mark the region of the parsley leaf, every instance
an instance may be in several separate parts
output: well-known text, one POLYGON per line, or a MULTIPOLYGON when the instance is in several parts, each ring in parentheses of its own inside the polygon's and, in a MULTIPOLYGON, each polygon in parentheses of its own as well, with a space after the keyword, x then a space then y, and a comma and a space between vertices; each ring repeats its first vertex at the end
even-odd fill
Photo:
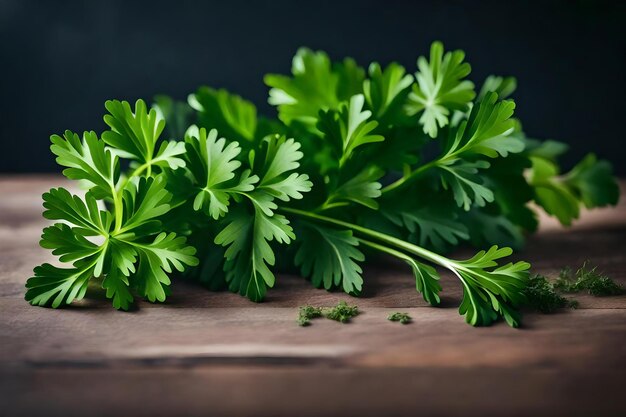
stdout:
POLYGON ((198 112, 198 124, 203 127, 209 130, 216 129, 222 134, 232 140, 244 141, 251 141, 255 138, 258 123, 256 107, 250 102, 236 95, 231 94, 225 90, 216 90, 209 87, 201 87, 194 94, 190 95, 188 100, 191 107, 198 112))
POLYGON ((500 314, 511 327, 519 327, 520 319, 519 315, 513 308, 522 304, 525 300, 523 290, 527 285, 529 264, 525 262, 510 263, 492 270, 485 269, 497 266, 496 260, 511 254, 512 250, 508 248, 500 248, 493 246, 487 251, 480 251, 473 257, 467 260, 458 262, 459 268, 453 270, 463 283, 464 297, 459 310, 461 314, 465 316, 468 323, 474 325, 487 325, 493 322, 500 314))
POLYGON ((339 202, 351 201, 366 207, 373 209, 378 209, 378 204, 375 199, 381 196, 381 185, 378 181, 385 172, 375 166, 373 166, 355 175, 350 179, 340 185, 332 192, 327 201, 327 205, 339 202))
POLYGON ((389 211, 382 213, 394 223, 407 229, 415 239, 420 246, 431 247, 444 251, 447 247, 456 246, 459 242, 464 241, 470 238, 467 227, 457 219, 457 214, 445 205, 435 205, 433 206, 427 206, 415 209, 398 211, 389 211))
POLYGON ((56 163, 67 168, 62 172, 67 178, 75 180, 84 180, 92 192, 101 198, 112 197, 115 191, 120 175, 119 158, 113 155, 111 151, 105 148, 105 143, 99 139, 95 132, 84 132, 82 142, 78 135, 66 130, 63 136, 51 135, 51 151, 57 156, 56 163))
POLYGON ((491 75, 490 74, 484 82, 478 95, 478 100, 482 99, 490 92, 494 92, 501 98, 507 98, 516 90, 517 86, 517 80, 513 77, 503 77, 491 75))
POLYGON ((361 267, 356 263, 365 260, 364 254, 357 248, 359 243, 350 230, 336 230, 304 222, 300 235, 300 245, 294 260, 295 264, 301 267, 302 275, 310 278, 315 287, 329 290, 340 286, 346 293, 357 294, 361 292, 363 281, 361 267))
POLYGON ((618 184, 612 176, 612 166, 606 161, 598 161, 594 154, 589 154, 568 173, 564 179, 564 183, 574 192, 575 192, 584 205, 588 208, 600 207, 617 204, 619 196, 619 191, 618 184))
POLYGON ((241 166, 241 162, 236 159, 242 151, 237 142, 231 142, 227 144, 224 138, 218 138, 218 132, 214 129, 207 134, 206 129, 190 129, 185 139, 186 151, 185 157, 189 175, 193 178, 193 182, 198 185, 199 190, 195 196, 192 207, 196 210, 203 210, 215 220, 227 213, 231 197, 238 193, 252 191, 259 178, 248 171, 244 171, 237 182, 233 184, 231 180, 235 178, 237 169, 241 166))
POLYGON ((378 63, 372 63, 369 68, 369 78, 364 81, 363 89, 368 105, 377 118, 381 119, 390 113, 401 110, 400 105, 408 93, 409 89, 413 83, 413 77, 409 74, 405 74, 406 70, 400 65, 396 63, 390 63, 383 71, 378 63))
POLYGON ((184 161, 179 157, 184 151, 184 146, 181 142, 165 141, 157 148, 157 142, 165 126, 165 120, 153 108, 148 112, 144 100, 138 100, 133 111, 128 102, 121 102, 116 100, 106 101, 105 106, 110 113, 104 116, 104 120, 111 129, 103 133, 102 138, 105 143, 115 148, 120 155, 126 158, 135 160, 140 172, 146 169, 149 173, 153 166, 176 168, 184 165, 184 161))
POLYGON ((470 102, 475 96, 473 82, 464 79, 471 71, 470 65, 463 62, 465 55, 462 51, 458 51, 444 53, 443 44, 435 41, 431 46, 429 62, 425 57, 418 58, 417 65, 419 70, 415 75, 417 82, 408 98, 406 110, 409 115, 421 114, 419 121, 423 128, 424 132, 434 139, 437 135, 439 129, 449 124, 450 110, 466 110, 470 102))
POLYGON ((253 217, 244 211, 238 211, 229 215, 229 224, 215 237, 215 243, 227 247, 225 254, 226 262, 224 267, 231 291, 235 291, 257 302, 261 301, 264 297, 268 287, 273 287, 275 282, 274 274, 270 271, 269 266, 273 266, 275 262, 275 255, 268 242, 272 240, 287 244, 295 237, 287 219, 283 216, 277 214, 270 216, 265 213, 255 205, 253 217))
POLYGON ((253 160, 253 168, 261 179, 253 192, 240 192, 252 204, 250 208, 231 213, 225 218, 228 223, 215 238, 216 244, 226 247, 224 269, 229 288, 257 302, 263 299, 268 287, 273 287, 275 278, 269 267, 275 264, 275 254, 268 242, 275 240, 279 243, 289 244, 295 237, 293 230, 285 216, 274 212, 278 207, 275 201, 276 198, 285 202, 302 198, 302 193, 310 190, 311 184, 306 174, 289 173, 299 167, 298 161, 302 158, 298 143, 293 140, 282 137, 272 137, 265 140, 265 153, 263 161, 253 160), (252 210, 252 216, 247 210, 252 210))
POLYGON ((292 68, 292 78, 283 75, 269 74, 265 76, 264 81, 271 88, 268 102, 278 107, 280 120, 289 125, 295 120, 313 128, 317 122, 318 112, 322 110, 337 109, 340 103, 347 98, 361 92, 364 75, 364 71, 356 66, 353 60, 347 59, 333 67, 329 58, 324 52, 315 52, 306 48, 300 48, 293 59, 292 68))
POLYGON ((456 203, 460 207, 467 211, 474 204, 481 207, 487 205, 485 203, 494 201, 494 195, 492 191, 483 184, 483 180, 479 173, 479 169, 485 169, 490 166, 488 162, 484 161, 478 161, 474 162, 459 162, 452 165, 444 165, 440 166, 441 183, 444 189, 451 189, 456 203))
POLYGON ((343 105, 338 111, 322 111, 319 115, 318 129, 324 133, 326 140, 330 141, 335 149, 336 154, 339 156, 339 166, 342 166, 352 155, 356 148, 369 143, 380 142, 384 140, 383 136, 371 133, 379 124, 373 120, 369 120, 372 114, 370 110, 363 110, 364 102, 364 96, 359 94, 352 97, 347 105, 343 105))
POLYGON ((514 121, 511 117, 515 107, 515 102, 508 100, 499 101, 496 93, 490 92, 473 108, 467 121, 461 122, 455 134, 447 143, 442 160, 450 160, 461 155, 478 154, 493 158, 500 156, 505 157, 510 153, 518 153, 524 150, 524 145, 522 141, 513 136, 509 136, 514 130, 514 121))

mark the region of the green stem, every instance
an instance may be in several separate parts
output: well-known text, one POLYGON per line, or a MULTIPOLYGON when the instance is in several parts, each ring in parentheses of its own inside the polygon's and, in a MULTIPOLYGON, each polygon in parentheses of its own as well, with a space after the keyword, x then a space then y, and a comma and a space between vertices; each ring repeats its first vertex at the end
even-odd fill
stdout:
POLYGON ((404 253, 394 249, 360 238, 356 238, 360 243, 370 247, 381 252, 392 256, 405 261, 411 262, 412 258, 404 253))
POLYGON ((325 223, 347 228, 362 235, 366 236, 413 254, 451 270, 457 269, 454 262, 444 257, 433 252, 413 244, 406 242, 402 240, 361 226, 318 214, 306 211, 290 208, 281 208, 282 211, 303 217, 320 221, 325 223))
POLYGON ((345 202, 333 202, 330 199, 325 202, 317 209, 314 211, 320 212, 318 211, 323 211, 339 207, 347 206, 351 203, 345 202))
POLYGON ((147 169, 147 177, 151 176, 151 167, 152 161, 143 164, 135 169, 120 185, 116 190, 115 184, 111 184, 111 189, 113 200, 115 219, 115 225, 113 234, 121 233, 123 213, 122 197, 123 191, 130 179, 137 176, 141 175, 142 172, 147 169))
POLYGON ((115 223, 114 234, 120 231, 122 225, 123 209, 121 192, 124 188, 120 188, 119 194, 113 186, 112 190, 113 202, 115 219, 115 223))
POLYGON ((436 160, 423 165, 418 168, 414 170, 409 174, 404 176, 392 183, 383 188, 381 191, 384 194, 396 190, 400 189, 409 184, 417 178, 423 173, 429 169, 437 165, 442 161, 436 160))

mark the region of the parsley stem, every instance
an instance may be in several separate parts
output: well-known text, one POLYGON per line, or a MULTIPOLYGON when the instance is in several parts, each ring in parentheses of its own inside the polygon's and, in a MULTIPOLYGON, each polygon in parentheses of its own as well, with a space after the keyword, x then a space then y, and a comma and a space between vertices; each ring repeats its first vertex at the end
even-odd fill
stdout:
POLYGON ((381 242, 383 242, 421 257, 448 269, 455 270, 454 262, 444 257, 426 249, 386 234, 371 230, 361 226, 340 220, 314 213, 297 209, 289 208, 280 209, 285 212, 331 224, 347 228, 353 231, 381 242))
POLYGON ((402 188, 420 176, 424 172, 433 167, 439 164, 440 160, 435 160, 423 165, 409 173, 408 175, 404 175, 399 179, 392 183, 384 187, 381 191, 384 194, 402 188))
POLYGON ((117 191, 115 186, 112 186, 113 203, 114 207, 115 217, 115 224, 114 233, 120 233, 122 226, 123 211, 122 198, 122 194, 124 189, 132 177, 140 176, 143 171, 147 169, 147 177, 151 177, 151 173, 152 159, 133 170, 131 174, 126 178, 122 182, 117 191))
POLYGON ((341 207, 349 205, 349 203, 347 202, 333 202, 329 199, 317 209, 314 211, 323 211, 328 210, 334 208, 341 207))
POLYGON ((122 224, 123 210, 121 194, 123 187, 121 187, 119 193, 113 186, 112 192, 115 219, 115 224, 114 233, 117 233, 121 228, 122 224))
POLYGON ((363 244, 381 252, 386 253, 392 256, 405 261, 411 261, 411 257, 404 253, 399 251, 377 243, 375 243, 358 237, 358 241, 363 244))

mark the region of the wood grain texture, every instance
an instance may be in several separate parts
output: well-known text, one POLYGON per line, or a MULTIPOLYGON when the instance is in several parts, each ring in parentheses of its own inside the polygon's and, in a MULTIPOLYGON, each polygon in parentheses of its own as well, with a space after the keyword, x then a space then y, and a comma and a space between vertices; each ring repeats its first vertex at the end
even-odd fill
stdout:
MULTIPOLYGON (((585 415, 624 415, 626 408, 620 397, 626 368, 626 296, 599 298, 583 295, 575 296, 582 308, 551 315, 525 314, 523 329, 509 329, 503 322, 487 328, 471 328, 457 312, 462 290, 450 274, 441 276, 444 289, 441 308, 427 307, 415 291, 413 279, 403 264, 385 260, 366 268, 364 297, 357 299, 316 289, 297 276, 279 275, 276 287, 269 291, 267 303, 254 304, 232 293, 211 293, 192 283, 176 281, 167 304, 139 303, 139 309, 130 313, 115 312, 108 301, 96 297, 59 310, 30 307, 23 299, 24 283, 35 265, 55 258, 37 245, 42 226, 40 194, 51 187, 68 184, 58 177, 0 177, 0 411, 0 415, 141 415, 258 416, 504 415, 585 415), (356 303, 365 312, 348 325, 317 319, 308 329, 294 324, 299 304, 332 305, 343 299, 356 303), (386 321, 388 313, 399 310, 411 313, 414 323, 404 326, 386 321)), ((554 276, 563 265, 578 265, 587 258, 619 282, 626 285, 626 204, 623 199, 618 207, 586 213, 574 227, 562 230, 552 219, 542 219, 542 231, 529 239, 526 249, 515 256, 532 262, 534 271, 554 276)), ((465 257, 472 251, 462 251, 454 256, 465 257)))

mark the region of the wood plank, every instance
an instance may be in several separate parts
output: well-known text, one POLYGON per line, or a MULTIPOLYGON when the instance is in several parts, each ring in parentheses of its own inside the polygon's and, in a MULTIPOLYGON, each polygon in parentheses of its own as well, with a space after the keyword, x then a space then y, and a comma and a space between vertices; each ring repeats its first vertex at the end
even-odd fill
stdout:
POLYGON ((468 417, 500 416, 515 417, 541 416, 596 417, 624 415, 625 408, 622 399, 623 371, 588 369, 579 372, 563 369, 503 369, 425 368, 417 370, 410 368, 297 367, 208 365, 192 368, 161 366, 151 366, 140 369, 53 368, 31 372, 8 371, 0 375, 0 390, 7 395, 0 398, 0 406, 8 415, 43 416, 164 416, 247 416, 287 417, 352 416, 366 417, 395 416, 447 416, 456 415, 468 417))

